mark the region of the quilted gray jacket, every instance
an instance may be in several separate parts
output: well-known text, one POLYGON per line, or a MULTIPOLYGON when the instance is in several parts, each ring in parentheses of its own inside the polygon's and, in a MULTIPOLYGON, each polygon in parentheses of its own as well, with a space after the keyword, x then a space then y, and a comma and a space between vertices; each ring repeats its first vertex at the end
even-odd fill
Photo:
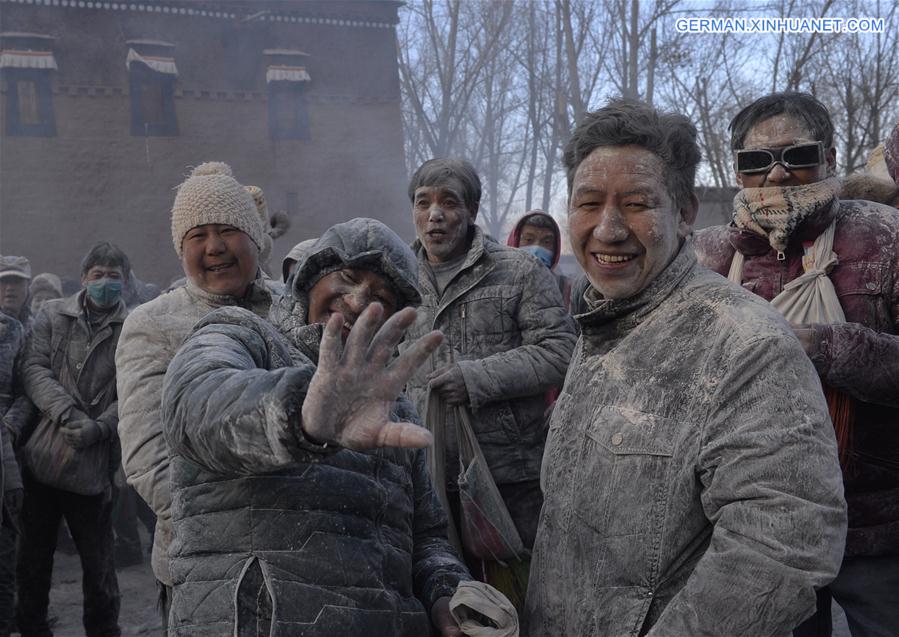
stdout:
POLYGON ((267 315, 271 305, 271 294, 259 279, 246 299, 208 293, 190 282, 135 308, 125 320, 115 357, 119 403, 118 431, 122 450, 122 464, 128 481, 155 512, 157 518, 152 557, 152 568, 157 579, 168 585, 172 583, 169 571, 168 547, 171 534, 171 502, 168 454, 164 438, 160 411, 163 379, 168 365, 196 322, 207 313, 218 307, 240 305, 262 316, 267 315))
MULTIPOLYGON (((378 270, 396 282, 406 303, 417 301, 414 279, 415 260, 400 239, 380 223, 355 219, 325 233, 291 279, 292 293, 273 310, 273 325, 239 308, 221 308, 202 319, 168 368, 163 397, 165 430, 171 453, 173 541, 170 550, 174 588, 170 635, 197 637, 255 633, 285 635, 361 637, 371 635, 418 637, 429 635, 431 607, 438 598, 452 594, 460 580, 471 578, 446 540, 446 519, 432 486, 423 450, 386 449, 363 452, 342 449, 323 453, 309 446, 298 428, 302 403, 317 362, 321 325, 306 325, 306 286, 321 274, 346 266, 378 270)), ((395 420, 416 420, 410 402, 399 398, 394 407, 395 420)))
MULTIPOLYGON (((546 432, 544 416, 546 390, 561 386, 576 339, 574 322, 564 308, 559 286, 549 269, 531 255, 485 238, 480 228, 476 226, 473 241, 460 271, 440 296, 428 274, 424 250, 417 240, 413 246, 419 258, 419 281, 423 299, 418 319, 407 335, 410 341, 434 329, 442 330, 446 340, 408 384, 407 392, 420 413, 424 413, 428 391, 427 376, 434 370, 454 361, 461 369, 470 400, 473 427, 496 483, 504 484, 538 479, 546 432)), ((454 481, 458 471, 458 449, 455 435, 454 416, 452 412, 447 415, 447 477, 454 481)))
POLYGON ((577 318, 583 330, 550 425, 542 476, 545 498, 531 571, 527 603, 528 636, 537 637, 651 636, 656 637, 754 637, 786 635, 815 609, 815 589, 831 581, 840 567, 846 530, 846 510, 834 436, 817 374, 788 325, 768 304, 699 265, 689 242, 666 270, 642 292, 626 300, 603 301, 590 289, 592 311, 577 318))

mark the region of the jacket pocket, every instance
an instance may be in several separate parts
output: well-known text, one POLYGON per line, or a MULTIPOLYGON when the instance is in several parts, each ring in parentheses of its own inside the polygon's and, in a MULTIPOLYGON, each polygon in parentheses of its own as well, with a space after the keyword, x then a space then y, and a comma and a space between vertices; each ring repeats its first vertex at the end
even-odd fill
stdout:
POLYGON ((483 356, 507 349, 506 345, 516 346, 507 342, 512 328, 510 317, 506 316, 504 299, 494 293, 489 295, 478 295, 474 298, 470 295, 465 301, 459 304, 460 352, 483 356))
POLYGON ((583 443, 577 467, 573 500, 575 514, 585 524, 604 537, 636 535, 655 535, 661 532, 668 490, 668 483, 675 430, 675 423, 667 418, 623 407, 604 405, 598 411, 596 417, 584 430, 583 443))
POLYGON ((840 302, 846 316, 847 321, 860 323, 877 330, 891 330, 892 324, 889 305, 885 292, 888 288, 888 272, 884 264, 876 262, 856 262, 838 265, 831 275, 840 302))

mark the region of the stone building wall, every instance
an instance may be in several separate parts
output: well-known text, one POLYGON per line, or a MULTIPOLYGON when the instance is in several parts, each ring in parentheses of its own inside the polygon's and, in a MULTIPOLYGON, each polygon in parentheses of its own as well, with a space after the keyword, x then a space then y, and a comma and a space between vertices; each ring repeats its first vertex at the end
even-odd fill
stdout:
MULTIPOLYGON (((50 35, 58 70, 50 71, 56 130, 51 136, 15 135, 8 130, 9 82, 0 80, 0 253, 28 255, 36 272, 49 271, 76 278, 79 260, 94 241, 108 239, 126 249, 140 278, 163 285, 181 273, 171 242, 169 214, 175 188, 192 166, 211 159, 230 163, 239 182, 263 187, 271 211, 287 209, 292 226, 275 244, 273 261, 278 262, 295 242, 317 235, 333 223, 357 216, 379 217, 407 239, 413 234, 406 197, 395 34, 399 2, 289 1, 168 1, 0 0, 0 32, 50 35), (134 39, 169 42, 177 70, 173 99, 177 122, 177 135, 133 135, 130 77, 125 58, 134 39), (272 139, 269 128, 269 99, 266 73, 273 60, 263 52, 272 49, 300 50, 308 54, 301 60, 311 79, 304 86, 309 139, 272 139)), ((16 46, 9 38, 0 40, 4 49, 16 46)))

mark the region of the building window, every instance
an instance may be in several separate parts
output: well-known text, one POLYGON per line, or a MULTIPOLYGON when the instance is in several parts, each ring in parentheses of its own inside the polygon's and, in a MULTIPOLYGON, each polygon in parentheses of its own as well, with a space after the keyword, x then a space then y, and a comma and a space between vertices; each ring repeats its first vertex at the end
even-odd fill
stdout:
POLYGON ((131 134, 135 136, 178 136, 178 128, 174 100, 174 86, 177 75, 177 69, 173 58, 169 55, 159 55, 158 50, 172 49, 172 45, 147 41, 128 41, 132 45, 139 48, 130 48, 126 62, 130 72, 131 119, 131 134))
POLYGON ((30 34, 0 34, 3 39, 7 41, 11 38, 27 38, 15 44, 23 44, 22 48, 5 48, 0 51, 0 66, 6 86, 6 134, 10 136, 56 136, 56 126, 52 95, 52 72, 58 68, 52 52, 45 50, 32 50, 31 46, 47 46, 51 38, 30 34))
POLYGON ((308 119, 305 98, 305 88, 303 84, 291 82, 270 82, 268 86, 269 126, 270 135, 272 139, 295 139, 308 141, 310 139, 308 119))
POLYGON ((266 78, 268 89, 268 103, 269 131, 271 139, 295 139, 308 141, 310 137, 308 114, 306 104, 305 87, 311 79, 302 61, 309 55, 299 50, 283 49, 266 49, 263 53, 268 59, 266 78))

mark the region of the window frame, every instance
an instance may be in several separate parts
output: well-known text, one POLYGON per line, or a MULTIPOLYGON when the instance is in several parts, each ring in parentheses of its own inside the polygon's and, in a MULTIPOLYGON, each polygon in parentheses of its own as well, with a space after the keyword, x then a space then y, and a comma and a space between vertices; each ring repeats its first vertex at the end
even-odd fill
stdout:
POLYGON ((130 65, 129 80, 129 87, 131 100, 131 135, 140 137, 159 136, 179 136, 179 131, 174 101, 174 87, 176 76, 156 71, 143 64, 135 62, 130 65), (141 108, 143 96, 143 86, 145 82, 156 82, 160 84, 162 90, 163 108, 163 122, 144 122, 141 108))
POLYGON ((53 137, 57 135, 57 129, 53 104, 51 69, 19 68, 8 67, 3 69, 3 78, 6 83, 6 135, 11 136, 44 137, 53 137), (24 123, 21 119, 18 84, 22 81, 29 81, 34 83, 37 100, 37 110, 39 122, 32 124, 24 123))

